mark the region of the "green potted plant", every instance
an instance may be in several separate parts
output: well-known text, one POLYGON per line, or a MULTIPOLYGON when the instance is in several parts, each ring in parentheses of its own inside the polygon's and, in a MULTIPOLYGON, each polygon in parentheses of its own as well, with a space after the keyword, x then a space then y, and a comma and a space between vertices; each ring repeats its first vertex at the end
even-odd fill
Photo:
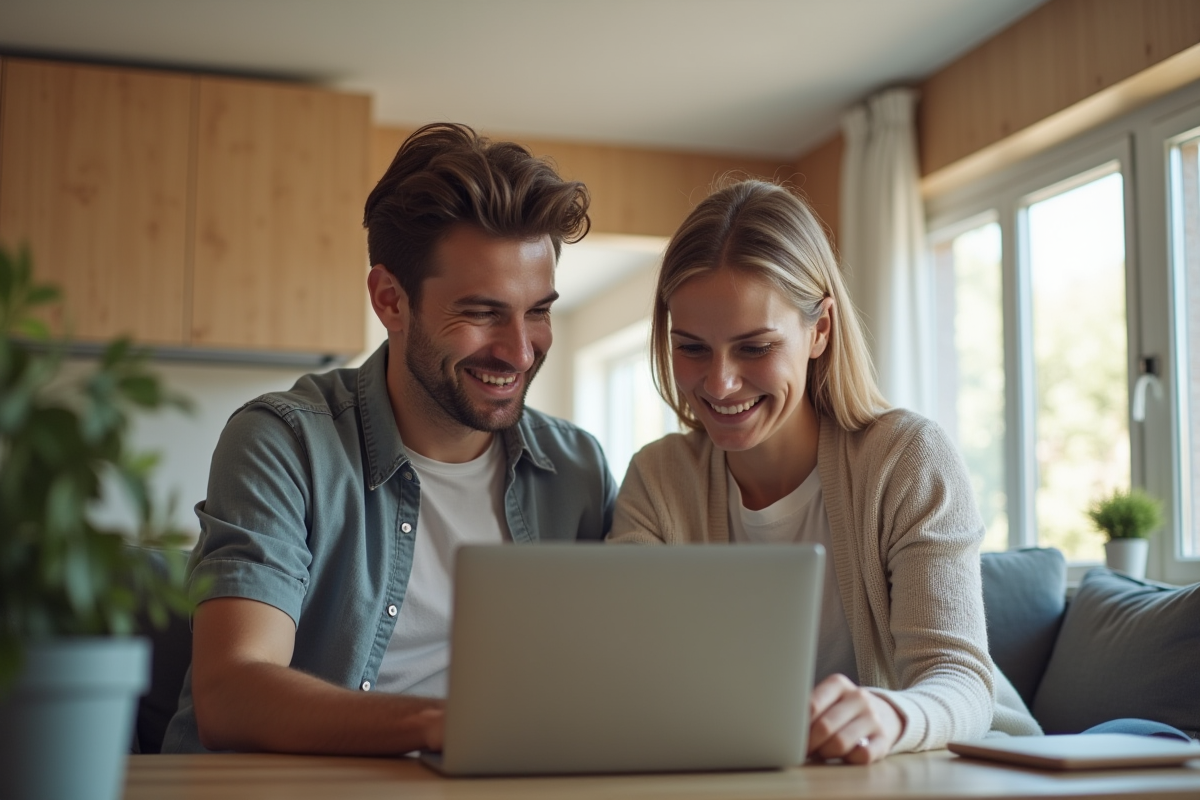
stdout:
POLYGON ((1162 525, 1161 503, 1138 488, 1128 490, 1116 490, 1092 504, 1087 513, 1092 522, 1108 539, 1105 546, 1107 566, 1137 578, 1144 578, 1148 548, 1147 536, 1162 525))
POLYGON ((154 509, 147 483, 155 457, 130 452, 126 444, 130 416, 138 410, 183 405, 183 401, 167 392, 126 339, 113 342, 87 373, 73 381, 63 376, 66 342, 54 337, 35 312, 59 299, 59 289, 35 282, 28 251, 15 255, 0 245, 0 769, 6 798, 116 798, 121 790, 138 695, 147 687, 150 643, 133 635, 139 611, 161 626, 171 612, 187 614, 191 610, 183 582, 185 537, 168 529, 154 509), (123 487, 136 513, 137 532, 113 530, 95 522, 92 509, 107 485, 123 487), (149 548, 161 548, 168 570, 156 567, 149 548))

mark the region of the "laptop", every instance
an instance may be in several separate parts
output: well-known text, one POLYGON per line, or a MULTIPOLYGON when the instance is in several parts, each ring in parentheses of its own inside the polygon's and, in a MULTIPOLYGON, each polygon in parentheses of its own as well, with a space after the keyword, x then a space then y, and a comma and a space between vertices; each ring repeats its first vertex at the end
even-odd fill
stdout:
POLYGON ((444 751, 422 755, 423 762, 451 776, 583 774, 783 768, 805 760, 824 557, 820 545, 643 547, 582 544, 466 546, 457 552, 444 751))

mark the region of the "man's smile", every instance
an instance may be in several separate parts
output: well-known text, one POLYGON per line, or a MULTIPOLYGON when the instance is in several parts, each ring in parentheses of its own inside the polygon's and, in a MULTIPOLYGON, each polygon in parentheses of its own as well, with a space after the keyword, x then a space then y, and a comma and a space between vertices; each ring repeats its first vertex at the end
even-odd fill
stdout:
POLYGON ((520 375, 515 374, 502 374, 486 372, 481 370, 467 368, 466 372, 477 379, 484 383, 504 387, 513 384, 520 375))

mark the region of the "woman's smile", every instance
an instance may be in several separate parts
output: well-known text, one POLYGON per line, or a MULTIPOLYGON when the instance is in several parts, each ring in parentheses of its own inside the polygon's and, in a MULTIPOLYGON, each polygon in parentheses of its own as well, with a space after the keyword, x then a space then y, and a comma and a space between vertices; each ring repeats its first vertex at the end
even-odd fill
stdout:
POLYGON ((731 403, 727 402, 720 404, 716 402, 707 400, 705 401, 712 410, 722 417, 726 417, 731 418, 736 417, 740 418, 749 411, 758 407, 766 395, 759 395, 759 396, 743 402, 731 403))
POLYGON ((681 285, 669 299, 674 376, 678 389, 717 446, 727 451, 752 450, 784 434, 784 438, 801 433, 804 414, 807 371, 817 337, 814 326, 806 325, 800 312, 771 284, 737 269, 724 268, 695 277, 681 285))

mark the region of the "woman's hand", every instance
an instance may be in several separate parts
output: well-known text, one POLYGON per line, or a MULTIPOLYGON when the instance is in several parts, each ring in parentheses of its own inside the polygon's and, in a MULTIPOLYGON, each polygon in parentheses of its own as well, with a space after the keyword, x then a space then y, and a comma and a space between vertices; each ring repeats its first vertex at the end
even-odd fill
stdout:
POLYGON ((891 704, 865 689, 856 685, 844 675, 833 674, 814 687, 810 701, 810 715, 809 756, 824 759, 840 758, 848 763, 867 764, 884 758, 903 732, 904 722, 891 704))

